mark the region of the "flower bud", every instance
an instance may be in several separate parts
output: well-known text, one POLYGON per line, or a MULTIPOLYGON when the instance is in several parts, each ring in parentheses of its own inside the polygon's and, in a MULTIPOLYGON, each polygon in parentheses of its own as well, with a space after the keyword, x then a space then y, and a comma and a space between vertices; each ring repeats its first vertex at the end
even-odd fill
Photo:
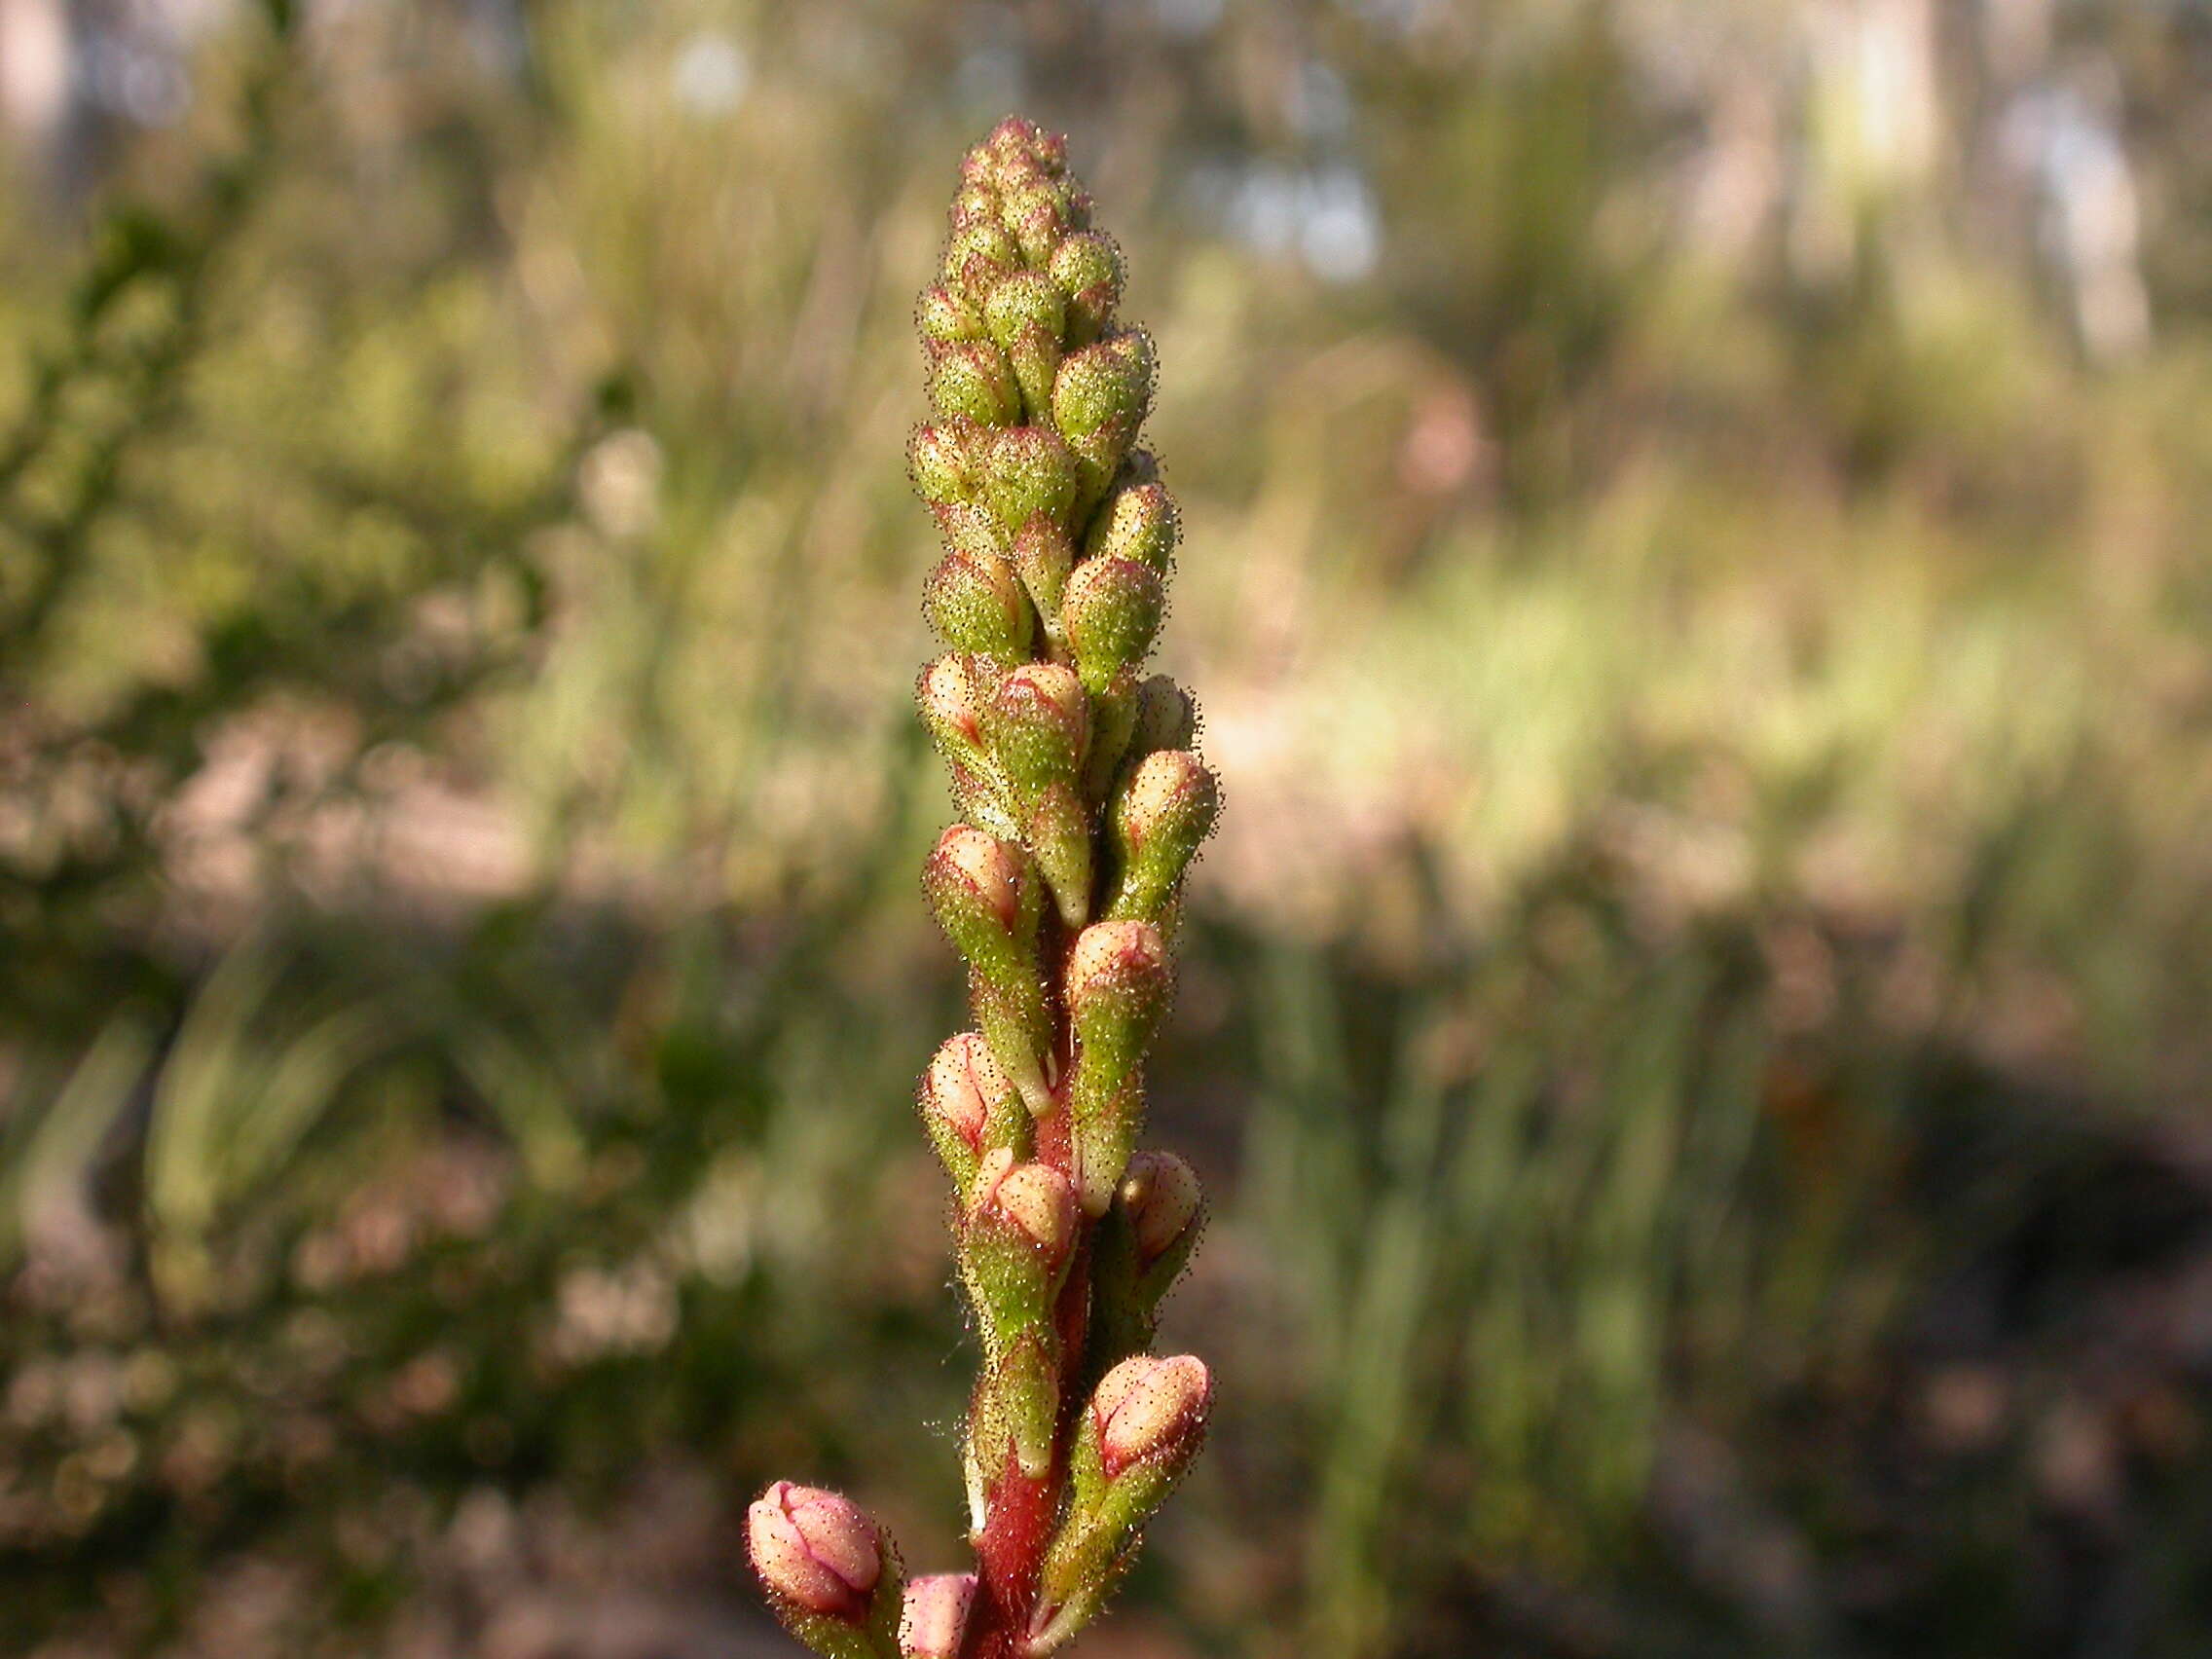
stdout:
POLYGON ((985 737, 1010 783, 1025 799, 1034 797, 1051 783, 1072 779, 1080 770, 1088 736, 1088 702, 1075 672, 1056 663, 1025 663, 1006 675, 983 712, 985 737))
POLYGON ((931 623, 946 644, 957 650, 1014 660, 1026 654, 1033 637, 1033 612, 1017 573, 1010 563, 986 551, 956 549, 946 554, 933 572, 925 591, 925 606, 931 623))
POLYGON ((1021 392, 1011 363, 999 349, 981 341, 933 343, 929 349, 928 392, 932 406, 942 420, 965 418, 991 426, 1010 425, 1021 416, 1021 392))
POLYGON ((1166 576, 1180 533, 1179 514, 1172 497, 1161 483, 1155 481, 1125 484, 1114 491, 1102 504, 1087 533, 1085 550, 1088 559, 1116 558, 1134 560, 1166 576))
POLYGON ((998 223, 1001 219, 1001 199, 998 192, 987 182, 970 182, 956 193, 948 210, 948 228, 956 232, 979 221, 998 223))
POLYGON ((1129 771, 1113 804, 1111 827, 1119 866, 1105 913, 1110 916, 1156 919, 1172 900, 1197 850, 1212 830, 1218 810, 1218 787, 1212 773, 1191 752, 1161 749, 1147 756, 1129 771))
POLYGON ((928 663, 917 682, 916 699, 925 722, 940 751, 961 763, 971 763, 982 741, 981 718, 975 678, 974 659, 963 654, 946 654, 928 663))
POLYGON ((899 1635, 900 1650, 904 1659, 959 1659, 978 1582, 973 1572, 925 1575, 910 1582, 905 1591, 899 1635))
POLYGON ((1164 611, 1164 590, 1160 574, 1149 567, 1124 558, 1090 559, 1076 567, 1062 592, 1059 622, 1075 657, 1078 672, 1085 686, 1099 692, 1119 674, 1140 663, 1151 648, 1164 611))
POLYGON ((1080 233, 1064 239, 1054 250, 1047 270, 1068 298, 1064 337, 1070 347, 1079 348, 1097 340, 1111 325, 1122 295, 1124 273, 1120 254, 1110 239, 1097 233, 1080 233))
POLYGON ((1189 750, 1197 733, 1198 719, 1195 701, 1171 678, 1162 675, 1149 678, 1138 687, 1135 722, 1128 742, 1129 758, 1140 759, 1145 756, 1164 750, 1189 750))
POLYGON ((1035 328, 1057 340, 1064 326, 1065 299, 1058 287, 1042 272, 1022 271, 1000 279, 984 300, 983 314, 989 337, 1004 350, 1011 350, 1015 340, 1027 329, 1035 328))
POLYGON ((941 927, 965 959, 995 979, 1001 970, 1020 971, 1020 946, 1026 880, 1023 860, 1018 850, 967 825, 954 825, 944 832, 925 864, 925 887, 941 927))
POLYGON ((1013 1085, 980 1034, 967 1031, 947 1040, 933 1058, 918 1090, 918 1106, 928 1132, 957 1188, 965 1193, 975 1181, 994 1114, 1002 1114, 1010 1102, 1019 1109, 1013 1085))
POLYGON ((1176 1155, 1161 1151, 1145 1151, 1132 1156, 1117 1198, 1128 1218, 1140 1267, 1151 1267, 1187 1239, 1198 1220, 1203 1201, 1202 1188, 1189 1164, 1176 1155))
POLYGON ((908 451, 909 474, 918 495, 932 506, 971 498, 977 487, 973 437, 976 429, 955 424, 918 426, 910 436, 908 451))
POLYGON ((1117 1364, 1101 1381, 1080 1421, 1070 1467, 1070 1498, 1065 1520, 1048 1551, 1040 1579, 1033 1651, 1049 1650, 1090 1617, 1134 1548, 1141 1526, 1158 1509, 1198 1450, 1211 1394, 1211 1379, 1202 1363, 1190 1355, 1167 1358, 1137 1354, 1117 1364))
POLYGON ((984 320, 977 308, 942 285, 933 285, 922 292, 916 307, 917 327, 925 342, 955 342, 980 340, 985 336, 984 320))
POLYGON ((778 1607, 855 1623, 864 1618, 884 1567, 879 1530, 858 1507, 837 1493, 779 1481, 748 1508, 748 1541, 752 1563, 778 1607))
POLYGON ((1064 526, 1076 502, 1080 482, 1078 461, 1059 435, 1043 426, 1009 427, 997 433, 987 453, 982 472, 982 488, 990 506, 1009 535, 1016 534, 1038 517, 1064 526))
POLYGON ((970 1211, 975 1215, 995 1217, 1013 1228, 1048 1260, 1058 1260, 1072 1247, 1078 1217, 1072 1185, 1061 1171, 1041 1162, 1016 1161, 1012 1148, 1000 1148, 983 1159, 970 1211))
POLYGON ((1141 330, 1127 330, 1109 336, 1065 358, 1052 389, 1053 424, 1072 441, 1111 428, 1132 436, 1149 408, 1154 377, 1154 356, 1150 337, 1141 330))
POLYGON ((1142 1125, 1138 1067, 1168 1000, 1171 977, 1163 939, 1158 927, 1146 921, 1109 920, 1084 929, 1069 955, 1065 994, 1078 1044, 1068 1091, 1071 1138, 1081 1199, 1087 1216, 1103 1216, 1111 1202, 1142 1125))
POLYGON ((944 285, 972 300, 979 300, 999 278, 1018 268, 1021 262, 1020 250, 996 214, 976 213, 963 219, 949 238, 941 270, 944 285))
POLYGON ((1101 1380, 1090 1402, 1089 1416, 1096 1429, 1104 1473, 1111 1482, 1131 1464, 1141 1460, 1163 1464, 1187 1460, 1202 1428, 1211 1394, 1211 1378, 1203 1362, 1189 1354, 1167 1358, 1139 1354, 1120 1362, 1101 1380))

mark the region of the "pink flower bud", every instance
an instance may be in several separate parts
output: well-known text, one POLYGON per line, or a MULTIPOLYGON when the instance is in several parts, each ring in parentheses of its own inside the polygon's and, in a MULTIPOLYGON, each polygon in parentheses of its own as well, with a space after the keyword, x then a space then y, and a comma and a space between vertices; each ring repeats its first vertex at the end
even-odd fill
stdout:
POLYGON ((943 743, 953 743, 970 748, 981 743, 981 726, 971 664, 967 658, 954 653, 934 660, 924 669, 915 692, 928 728, 943 743))
POLYGON ((1012 1086, 981 1035, 965 1031, 947 1040, 934 1055, 922 1084, 922 1108, 929 1117, 950 1128, 972 1150, 977 1150, 992 1105, 1008 1093, 1012 1086))
POLYGON ((1119 1194, 1132 1227, 1140 1268, 1156 1262, 1181 1239, 1197 1219, 1202 1203, 1202 1190, 1195 1173, 1181 1158, 1166 1152, 1149 1151, 1132 1155, 1119 1194))
POLYGON ((975 1205, 977 1212, 993 1211, 1021 1232, 1049 1258, 1060 1257, 1072 1241, 1078 1218, 1074 1189, 1065 1174, 1046 1164, 1016 1161, 1010 1148, 1000 1148, 986 1159, 977 1179, 975 1205))
POLYGON ((748 1509, 748 1542, 753 1565, 772 1597, 806 1612, 846 1620, 862 1618, 883 1568, 878 1530, 862 1510, 840 1494, 779 1481, 748 1509))
POLYGON ((1166 970, 1166 947, 1159 929, 1145 921, 1102 921, 1083 930, 1070 953, 1067 974, 1067 997, 1076 1008, 1106 993, 1141 988, 1148 992, 1161 981, 1166 970))
POLYGON ((965 1635, 977 1589, 977 1575, 970 1573, 947 1573, 920 1577, 910 1582, 905 1591, 899 1636, 900 1650, 906 1659, 957 1659, 965 1635))
POLYGON ((1210 1402, 1211 1381, 1204 1363, 1193 1356, 1161 1357, 1137 1354, 1114 1367, 1099 1383, 1089 1408, 1098 1431, 1104 1472, 1109 1480, 1139 1459, 1175 1460, 1193 1450, 1210 1402))
POLYGON ((955 825, 943 831, 926 866, 933 877, 948 873, 966 886, 1005 930, 1012 930, 1019 919, 1019 866, 1012 850, 1004 842, 967 825, 955 825))

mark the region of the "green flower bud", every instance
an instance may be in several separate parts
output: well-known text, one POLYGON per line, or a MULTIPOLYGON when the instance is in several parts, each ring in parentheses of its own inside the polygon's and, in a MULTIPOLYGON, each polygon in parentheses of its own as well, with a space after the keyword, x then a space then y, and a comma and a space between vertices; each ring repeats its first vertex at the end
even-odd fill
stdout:
POLYGON ((1051 1051, 1052 1023, 1046 1002, 1037 947, 1044 888, 1031 862, 1018 848, 964 824, 946 830, 924 865, 924 889, 942 931, 971 968, 971 987, 979 1024, 997 1059, 1035 1115, 1045 1115, 1054 1107, 1043 1058, 1051 1051))
POLYGON ((955 194, 948 212, 949 229, 955 233, 977 222, 1002 223, 1002 204, 999 193, 989 183, 979 182, 967 185, 955 194))
POLYGON ((1058 663, 1025 663, 1006 674, 983 712, 983 731, 1001 772, 1020 799, 1032 800, 1052 784, 1079 778, 1088 737, 1088 702, 1075 673, 1058 663))
POLYGON ((1182 1160, 1164 1152, 1143 1151, 1132 1154, 1109 1212, 1099 1226, 1090 1268, 1093 1320, 1088 1343, 1090 1364, 1101 1372, 1130 1354, 1147 1351, 1154 1337, 1158 1306, 1191 1256, 1203 1221, 1203 1198, 1197 1176, 1182 1160))
POLYGON ((982 754, 982 726, 974 659, 964 655, 949 654, 933 660, 923 671, 916 684, 916 699, 927 728, 940 753, 951 762, 974 767, 982 754))
POLYGON ((1022 393, 1025 412, 1034 421, 1048 417, 1053 385, 1061 358, 1061 338, 1064 321, 1064 299, 1051 279, 1038 272, 1021 272, 1001 279, 992 289, 983 309, 990 337, 1006 351, 1022 393))
POLYGON ((1119 865, 1105 912, 1109 917, 1157 919, 1174 896, 1198 847, 1211 831, 1219 809, 1218 786, 1212 772, 1188 751, 1164 750, 1149 754, 1129 771, 1114 800, 1110 822, 1119 865))
POLYGON ((1085 539, 1086 559, 1121 558, 1146 565, 1164 577, 1169 571, 1180 530, 1179 515, 1173 498, 1162 484, 1155 481, 1124 483, 1110 494, 1091 521, 1085 539))
POLYGON ((979 302, 997 280, 1020 267, 1021 257, 1019 247, 996 215, 977 215, 960 222, 949 239, 942 266, 943 284, 972 302, 979 302))
POLYGON ((1038 329, 1057 340, 1064 325, 1065 302, 1062 293, 1047 276, 1034 272, 1020 272, 1000 279, 984 301, 983 313, 989 337, 1004 350, 1011 350, 1014 342, 1027 329, 1038 329))
POLYGON ((1164 587, 1158 571, 1131 559, 1089 559, 1076 567, 1062 592, 1059 626, 1075 658, 1078 674, 1086 688, 1102 692, 1118 676, 1141 663, 1152 647, 1164 612, 1164 587))
POLYGON ((1161 929, 1146 921, 1109 920, 1085 928, 1069 954, 1064 993, 1077 1042, 1068 1092, 1072 1138, 1079 1191, 1085 1213, 1094 1218, 1106 1213, 1141 1128, 1140 1063, 1170 997, 1171 972, 1161 929))
POLYGON ((957 423, 917 427, 911 437, 908 450, 909 476, 919 497, 933 506, 968 500, 978 490, 976 436, 979 428, 957 423))
POLYGON ((967 300, 941 285, 933 285, 923 291, 917 303, 916 313, 917 328, 925 342, 952 343, 981 340, 986 334, 981 313, 967 300))
POLYGON ((987 1357, 998 1358, 1023 1334, 1051 1330, 1052 1307, 1071 1264, 1078 1234, 1078 1211, 1072 1185, 1064 1174, 1048 1164, 1018 1161, 1010 1148, 1000 1148, 983 1157, 962 1225, 960 1242, 961 1270, 977 1311, 987 1357))
POLYGON ((1125 434, 1122 454, 1148 411, 1154 379, 1154 359, 1150 336, 1140 330, 1126 330, 1108 336, 1065 358, 1052 389, 1053 424, 1072 442, 1108 429, 1125 434))
POLYGON ((933 343, 929 349, 929 397, 940 418, 948 421, 964 418, 992 427, 1010 425, 1021 417, 1021 390, 1010 361, 997 348, 981 341, 933 343))
POLYGON ((1010 536, 1040 517, 1064 526, 1076 502, 1080 482, 1078 461, 1065 442, 1048 427, 1026 426, 1005 428, 994 435, 983 467, 982 488, 994 513, 1010 536))
POLYGON ((1137 688, 1136 715, 1128 745, 1128 756, 1133 761, 1158 751, 1190 748, 1196 736, 1198 721, 1196 706, 1189 694, 1168 676, 1153 676, 1137 688))
POLYGON ((991 554, 955 549, 944 556, 930 579, 925 596, 926 612, 939 635, 954 649, 1008 659, 1027 655, 1033 636, 1033 612, 1017 573, 1010 563, 991 554))
POLYGON ((1088 1621, 1132 1557, 1139 1530, 1164 1499, 1198 1451, 1211 1399, 1211 1378, 1202 1362, 1189 1355, 1167 1358, 1140 1355, 1123 1361, 1103 1378, 1080 1419, 1071 1459, 1071 1498, 1066 1518, 1047 1556, 1040 1588, 1040 1616, 1026 1651, 1048 1653, 1088 1621))
POLYGON ((748 1551, 773 1608, 793 1636, 826 1659, 897 1659, 897 1632, 903 1597, 897 1559, 881 1530, 855 1505, 836 1493, 779 1481, 747 1510, 748 1551))
POLYGON ((1054 249, 1047 271, 1068 299, 1064 336, 1070 349, 1081 349, 1101 337, 1112 325, 1124 283, 1122 257, 1110 239, 1094 232, 1069 236, 1054 249))

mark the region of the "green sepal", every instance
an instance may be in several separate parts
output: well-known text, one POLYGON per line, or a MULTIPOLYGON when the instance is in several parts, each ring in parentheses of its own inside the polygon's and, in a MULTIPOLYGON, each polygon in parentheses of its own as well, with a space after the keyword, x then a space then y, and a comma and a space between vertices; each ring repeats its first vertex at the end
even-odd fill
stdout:
POLYGON ((1010 1457, 1019 1473, 1031 1480, 1043 1479, 1051 1468, 1059 1403, 1058 1369, 1052 1338, 1034 1329, 1013 1339, 998 1358, 987 1360, 978 1381, 970 1413, 971 1456, 978 1470, 991 1471, 1007 1468, 1010 1457))
POLYGON ((1124 760, 1132 767, 1150 754, 1165 750, 1188 750, 1192 745, 1198 730, 1198 709, 1189 694, 1168 676, 1159 675, 1148 678, 1137 687, 1135 716, 1124 760))
POLYGON ((1090 817, 1079 789, 1071 779, 1053 781, 1038 793, 1022 821, 1024 844, 1028 847, 1050 885, 1061 922, 1071 930, 1081 929, 1088 920, 1093 878, 1093 846, 1090 817))
POLYGON ((1164 587, 1158 571, 1132 559, 1106 558, 1088 560, 1075 568, 1062 593, 1059 621, 1086 689, 1100 694, 1117 677, 1140 664, 1151 648, 1164 612, 1164 587))
POLYGON ((944 285, 971 300, 979 303, 997 282, 1021 265, 1021 251, 995 212, 963 214, 947 243, 941 271, 944 285))
POLYGON ((961 1274, 976 1307, 987 1364, 1003 1358, 1018 1339, 1031 1334, 1050 1336, 1053 1301, 1066 1278, 1073 1252, 1063 1249, 1054 1260, 1017 1228, 988 1211, 968 1214, 961 1227, 959 1249, 961 1274))
POLYGON ((1072 538, 1057 521, 1036 516, 1012 540, 1011 558, 1045 627, 1048 644, 1055 660, 1065 660, 1066 644, 1058 613, 1066 581, 1075 564, 1072 538))
POLYGON ((981 731, 989 751, 1019 807, 1035 802, 1051 785, 1079 780, 1088 748, 1089 703, 1075 674, 1062 664, 1026 662, 1006 675, 981 710, 981 731))
POLYGON ((1126 757, 1139 715, 1141 687, 1133 673, 1124 672, 1091 694, 1091 739, 1085 771, 1085 791, 1087 798, 1097 803, 1108 796, 1126 757))

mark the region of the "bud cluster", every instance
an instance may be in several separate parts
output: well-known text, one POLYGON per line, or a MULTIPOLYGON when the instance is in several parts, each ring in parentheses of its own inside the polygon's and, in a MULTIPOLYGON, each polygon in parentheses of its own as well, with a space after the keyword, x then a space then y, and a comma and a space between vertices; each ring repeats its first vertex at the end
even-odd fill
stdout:
POLYGON ((902 1592, 887 1541, 842 1498, 781 1485, 754 1507, 754 1559, 788 1628, 821 1654, 1030 1659, 1060 1646, 1093 1616, 1134 1555, 1141 1529, 1196 1454, 1211 1393, 1200 1360, 1150 1356, 1157 1306, 1190 1256, 1204 1211, 1197 1176, 1173 1154, 1141 1150, 1144 1057, 1168 1003, 1183 880, 1219 809, 1215 777, 1193 751, 1195 707, 1172 680, 1143 672, 1161 620, 1181 523, 1140 433, 1156 372, 1150 336, 1118 320, 1124 267, 1114 242, 1090 228, 1090 200, 1066 169, 1064 140, 1010 118, 964 159, 941 268, 916 308, 932 416, 909 444, 910 476, 940 530, 944 552, 925 587, 926 613, 946 651, 923 670, 915 694, 961 814, 924 861, 924 893, 966 967, 976 1028, 947 1040, 922 1077, 918 1110, 953 1186, 954 1248, 983 1348, 963 1449, 977 1571, 919 1578, 902 1592))

